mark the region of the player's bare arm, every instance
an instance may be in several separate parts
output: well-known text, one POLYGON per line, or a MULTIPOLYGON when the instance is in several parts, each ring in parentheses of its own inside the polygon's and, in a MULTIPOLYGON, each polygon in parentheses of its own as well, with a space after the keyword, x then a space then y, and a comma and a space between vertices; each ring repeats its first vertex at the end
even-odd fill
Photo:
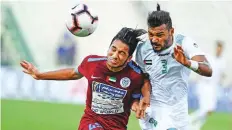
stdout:
POLYGON ((141 91, 141 92, 143 96, 141 100, 137 100, 137 99, 133 101, 131 108, 131 110, 135 112, 136 114, 136 118, 141 119, 139 118, 144 118, 145 116, 145 112, 146 108, 150 106, 150 99, 151 87, 149 79, 144 79, 144 83, 142 88, 141 91))
POLYGON ((140 101, 139 104, 140 112, 141 110, 140 118, 144 118, 145 114, 145 112, 146 108, 150 106, 150 97, 151 89, 150 80, 148 79, 144 79, 144 83, 142 88, 141 90, 143 97, 140 101))
POLYGON ((58 70, 54 71, 44 72, 39 72, 39 71, 33 64, 26 61, 21 61, 20 64, 24 70, 23 71, 23 72, 28 74, 32 76, 34 79, 41 80, 74 80, 79 79, 83 77, 80 73, 75 72, 75 69, 71 68, 58 70))
POLYGON ((174 48, 174 58, 180 63, 189 68, 190 68, 197 73, 204 76, 211 77, 212 75, 212 71, 211 67, 209 63, 204 55, 198 55, 191 58, 191 60, 187 59, 184 54, 184 52, 181 46, 178 46, 174 48))
POLYGON ((139 100, 135 100, 132 104, 131 110, 135 112, 136 114, 136 118, 141 119, 139 118, 144 118, 145 116, 145 112, 146 108, 150 106, 150 97, 151 87, 150 82, 147 78, 146 80, 145 78, 143 86, 141 90, 143 97, 139 102, 139 100))
POLYGON ((145 99, 144 102, 146 105, 150 105, 150 97, 151 89, 150 80, 148 79, 144 79, 144 82, 143 86, 141 90, 142 94, 145 99))

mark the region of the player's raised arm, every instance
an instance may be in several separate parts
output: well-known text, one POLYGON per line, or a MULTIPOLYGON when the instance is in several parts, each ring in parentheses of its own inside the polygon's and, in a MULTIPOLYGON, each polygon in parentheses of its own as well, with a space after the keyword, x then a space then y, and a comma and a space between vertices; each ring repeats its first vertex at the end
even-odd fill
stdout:
POLYGON ((23 72, 28 74, 32 76, 34 79, 41 80, 70 80, 79 79, 83 77, 82 74, 78 73, 75 69, 71 68, 58 70, 54 71, 44 72, 43 73, 38 71, 38 70, 33 64, 26 61, 21 61, 20 64, 23 68, 24 69, 23 72))
POLYGON ((174 48, 174 57, 178 62, 191 69, 197 73, 204 76, 211 77, 212 75, 212 70, 210 65, 208 61, 204 55, 197 55, 193 56, 190 60, 185 57, 184 52, 181 46, 178 46, 174 48))
POLYGON ((212 69, 208 61, 205 56, 201 55, 203 56, 194 56, 190 61, 190 65, 189 63, 190 68, 199 74, 204 76, 211 77, 212 75, 212 69), (195 63, 195 68, 193 68, 194 66, 195 63))

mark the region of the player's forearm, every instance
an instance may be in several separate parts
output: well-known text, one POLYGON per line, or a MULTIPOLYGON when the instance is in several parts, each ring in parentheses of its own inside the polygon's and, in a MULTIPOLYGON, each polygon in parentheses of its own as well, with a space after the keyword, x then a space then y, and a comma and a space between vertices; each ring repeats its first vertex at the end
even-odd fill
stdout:
POLYGON ((147 78, 146 80, 145 78, 143 86, 141 90, 143 97, 147 97, 150 98, 151 88, 150 82, 147 78))
POLYGON ((68 68, 70 69, 64 69, 53 71, 45 72, 41 73, 40 72, 37 76, 39 80, 70 80, 79 79, 83 77, 81 74, 77 74, 73 68, 68 68))
MULTIPOLYGON (((195 61, 198 63, 198 69, 191 69, 194 71, 199 74, 203 76, 211 77, 212 75, 212 69, 209 63, 205 61, 201 62, 199 62, 195 61)), ((190 68, 191 68, 191 64, 193 64, 189 61, 188 60, 188 65, 186 65, 190 68)))
POLYGON ((209 64, 208 65, 203 63, 199 63, 199 68, 196 72, 201 75, 209 77, 213 76, 212 75, 212 70, 209 64))

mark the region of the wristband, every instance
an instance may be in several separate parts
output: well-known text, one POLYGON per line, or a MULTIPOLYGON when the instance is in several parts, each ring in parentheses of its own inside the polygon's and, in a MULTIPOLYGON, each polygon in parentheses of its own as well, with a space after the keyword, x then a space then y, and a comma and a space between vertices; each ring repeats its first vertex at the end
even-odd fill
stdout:
POLYGON ((199 67, 199 63, 197 61, 191 60, 189 61, 191 62, 190 69, 191 69, 195 71, 197 71, 199 67))

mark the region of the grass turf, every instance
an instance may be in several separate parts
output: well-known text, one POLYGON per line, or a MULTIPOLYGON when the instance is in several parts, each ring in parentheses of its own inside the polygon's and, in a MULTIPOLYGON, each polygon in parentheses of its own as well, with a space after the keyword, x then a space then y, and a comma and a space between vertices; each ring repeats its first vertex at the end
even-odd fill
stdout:
MULTIPOLYGON (((84 110, 84 105, 61 104, 56 104, 44 102, 25 101, 13 100, 9 100, 1 99, 1 130, 77 130, 79 122, 84 110)), ((203 130, 232 130, 232 113, 213 113, 208 119, 205 126, 204 125, 203 130)), ((138 122, 133 113, 130 118, 128 126, 128 130, 140 130, 138 122)))

